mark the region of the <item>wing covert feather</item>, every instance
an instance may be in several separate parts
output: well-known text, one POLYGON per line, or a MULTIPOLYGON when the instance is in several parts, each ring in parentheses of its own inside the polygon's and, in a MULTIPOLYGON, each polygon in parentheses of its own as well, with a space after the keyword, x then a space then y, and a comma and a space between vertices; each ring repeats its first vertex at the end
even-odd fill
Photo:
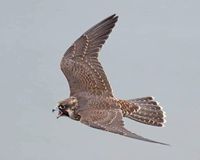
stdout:
POLYGON ((63 72, 69 83, 70 89, 70 96, 80 92, 88 92, 94 95, 101 95, 112 96, 112 90, 108 81, 105 73, 102 66, 98 60, 98 54, 102 46, 105 42, 116 23, 118 18, 116 15, 112 15, 94 26, 87 31, 78 39, 74 43, 66 52, 63 57, 60 64, 62 72, 63 72))
POLYGON ((114 108, 108 109, 99 109, 101 108, 96 109, 95 106, 92 110, 91 108, 88 110, 84 110, 78 114, 82 115, 81 116, 81 122, 91 127, 103 130, 114 133, 122 135, 128 137, 136 139, 153 143, 156 143, 164 145, 168 145, 168 144, 160 142, 155 141, 150 139, 145 138, 141 136, 131 132, 124 127, 124 123, 122 119, 123 118, 122 113, 120 109, 112 109, 114 108))

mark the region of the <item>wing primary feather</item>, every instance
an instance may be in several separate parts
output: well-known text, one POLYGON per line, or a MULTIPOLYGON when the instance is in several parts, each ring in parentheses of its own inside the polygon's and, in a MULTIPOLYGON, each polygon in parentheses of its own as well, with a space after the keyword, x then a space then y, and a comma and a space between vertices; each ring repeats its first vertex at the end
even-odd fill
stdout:
POLYGON ((95 108, 90 108, 90 109, 79 112, 79 113, 81 116, 81 122, 91 127, 103 130, 117 134, 125 136, 131 138, 148 142, 164 145, 170 145, 165 143, 156 141, 146 138, 143 137, 134 133, 133 133, 125 128, 124 125, 122 113, 119 109, 115 109, 113 108, 109 110, 101 109, 100 108, 96 109, 95 110, 96 106, 95 108), (90 115, 89 113, 90 111, 90 115))
MULTIPOLYGON (((114 14, 112 15, 98 23, 85 32, 85 34, 87 34, 92 31, 95 32, 99 29, 104 27, 105 26, 109 24, 107 23, 109 23, 113 24, 117 22, 118 18, 119 17, 115 15, 117 14, 114 14)), ((110 26, 113 27, 115 26, 110 26)))
POLYGON ((124 136, 136 139, 149 142, 158 144, 170 146, 169 144, 161 142, 156 141, 146 138, 143 137, 129 131, 125 129, 123 133, 124 136))
POLYGON ((70 96, 83 92, 87 92, 94 95, 100 95, 113 96, 111 87, 101 64, 99 63, 98 58, 99 52, 105 42, 109 36, 119 17, 113 14, 95 25, 88 30, 74 42, 72 46, 66 51, 60 63, 61 69, 67 79, 69 83, 70 89, 70 96))

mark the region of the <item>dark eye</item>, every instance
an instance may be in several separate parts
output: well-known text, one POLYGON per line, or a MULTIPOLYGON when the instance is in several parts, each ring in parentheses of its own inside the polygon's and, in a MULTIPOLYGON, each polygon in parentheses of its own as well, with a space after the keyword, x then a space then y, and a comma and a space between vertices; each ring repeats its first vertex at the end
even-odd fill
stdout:
POLYGON ((60 109, 64 109, 66 107, 63 105, 59 105, 58 108, 60 109))

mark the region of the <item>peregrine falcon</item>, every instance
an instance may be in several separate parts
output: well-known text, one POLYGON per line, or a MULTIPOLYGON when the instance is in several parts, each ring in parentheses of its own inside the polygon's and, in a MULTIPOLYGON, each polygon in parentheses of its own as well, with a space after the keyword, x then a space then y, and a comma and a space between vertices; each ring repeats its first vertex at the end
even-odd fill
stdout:
POLYGON ((158 102, 156 102, 152 96, 127 100, 118 99, 113 94, 112 90, 105 73, 98 59, 99 52, 111 32, 119 17, 114 14, 103 20, 95 25, 78 38, 66 51, 61 61, 60 65, 61 69, 69 83, 70 91, 70 97, 64 100, 59 102, 57 108, 52 110, 53 111, 57 110, 58 114, 57 118, 65 116, 89 126, 95 128, 118 134, 128 137, 150 142, 166 145, 166 143, 159 142, 145 138, 130 131, 125 128, 123 118, 126 117, 144 124, 155 126, 162 127, 165 122, 165 114, 158 102))

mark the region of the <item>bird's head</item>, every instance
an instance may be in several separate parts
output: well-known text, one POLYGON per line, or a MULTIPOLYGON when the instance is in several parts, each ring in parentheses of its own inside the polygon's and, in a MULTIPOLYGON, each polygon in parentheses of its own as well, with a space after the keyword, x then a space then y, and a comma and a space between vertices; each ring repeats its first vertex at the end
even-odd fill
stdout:
POLYGON ((69 117, 70 116, 70 112, 73 112, 76 108, 78 105, 78 101, 76 97, 71 97, 69 98, 68 98, 64 100, 59 102, 57 107, 54 109, 52 109, 52 112, 57 111, 58 111, 58 115, 57 118, 62 117, 60 116, 65 116, 69 117))

